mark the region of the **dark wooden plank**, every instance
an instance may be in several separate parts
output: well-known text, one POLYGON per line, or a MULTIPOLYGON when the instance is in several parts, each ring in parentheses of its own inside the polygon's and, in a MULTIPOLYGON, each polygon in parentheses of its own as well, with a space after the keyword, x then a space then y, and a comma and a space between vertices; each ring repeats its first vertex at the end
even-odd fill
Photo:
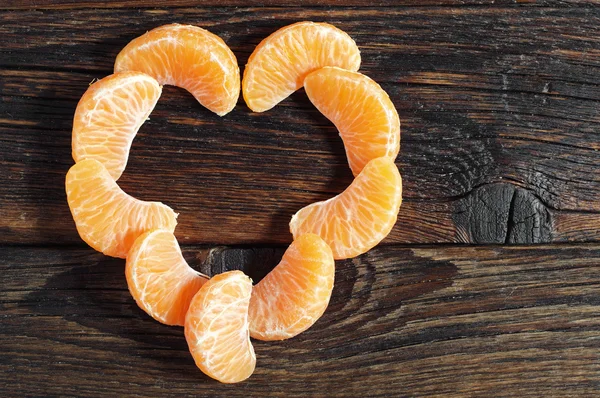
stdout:
MULTIPOLYGON (((403 6, 407 7, 438 6, 471 6, 475 5, 496 6, 508 6, 512 5, 527 6, 565 6, 574 5, 578 6, 599 4, 597 0, 562 0, 558 2, 550 0, 541 1, 527 0, 424 0, 417 1, 413 0, 376 0, 367 2, 358 0, 302 0, 294 2, 294 6, 319 6, 324 7, 343 6, 366 7, 382 7, 403 6)), ((6 0, 0 5, 0 9, 7 9, 23 10, 30 9, 62 9, 99 8, 157 8, 157 2, 150 0, 132 0, 128 1, 116 0, 103 1, 91 0, 6 0)), ((238 0, 225 0, 219 1, 210 0, 201 2, 203 7, 213 6, 247 6, 253 2, 238 0)), ((193 7, 199 5, 196 0, 169 0, 169 7, 193 7)), ((281 0, 263 0, 254 4, 257 5, 271 7, 287 7, 291 3, 281 0)))
MULTIPOLYGON (((197 370, 188 352, 181 328, 160 325, 138 309, 128 293, 123 272, 123 260, 109 259, 89 249, 66 248, 56 249, 3 247, 0 265, 3 281, 0 291, 0 396, 36 395, 136 395, 265 396, 500 396, 504 397, 573 396, 594 396, 598 391, 600 324, 600 245, 557 245, 532 247, 388 247, 375 249, 360 258, 337 263, 335 288, 329 308, 314 327, 294 339, 272 343, 255 342, 258 361, 257 371, 248 381, 232 387, 209 380, 197 370)), ((231 269, 243 269, 257 280, 281 257, 282 248, 243 248, 217 247, 210 250, 188 245, 183 251, 193 266, 211 274, 231 269)))
MULTIPOLYGON (((397 162, 404 177, 404 201, 399 220, 386 243, 527 243, 600 240, 600 144, 600 8, 563 8, 407 7, 369 8, 337 7, 327 10, 326 19, 349 32, 356 40, 364 57, 362 71, 381 83, 397 106, 402 119, 402 150, 397 162)), ((324 20, 324 8, 182 8, 166 9, 91 9, 0 12, 0 54, 0 225, 3 242, 21 244, 80 243, 66 205, 63 182, 70 164, 70 124, 77 101, 91 80, 109 74, 116 54, 130 39, 155 26, 176 21, 201 25, 224 37, 243 66, 255 45, 274 30, 296 20, 324 20)), ((143 199, 164 201, 181 214, 177 234, 183 243, 288 243, 291 239, 286 226, 291 215, 301 207, 341 192, 351 181, 342 146, 332 126, 310 104, 301 92, 266 114, 252 114, 241 100, 234 112, 221 119, 198 106, 189 95, 170 87, 133 144, 132 158, 120 185, 128 192, 143 199)))

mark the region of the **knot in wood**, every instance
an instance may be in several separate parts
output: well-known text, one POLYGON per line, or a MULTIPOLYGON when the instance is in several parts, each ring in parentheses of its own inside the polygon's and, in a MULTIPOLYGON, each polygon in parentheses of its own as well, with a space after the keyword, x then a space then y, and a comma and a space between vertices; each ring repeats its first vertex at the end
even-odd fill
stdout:
POLYGON ((552 215, 544 204, 531 192, 508 183, 493 183, 479 187, 457 202, 453 217, 459 240, 466 243, 489 244, 527 244, 551 242, 552 215))

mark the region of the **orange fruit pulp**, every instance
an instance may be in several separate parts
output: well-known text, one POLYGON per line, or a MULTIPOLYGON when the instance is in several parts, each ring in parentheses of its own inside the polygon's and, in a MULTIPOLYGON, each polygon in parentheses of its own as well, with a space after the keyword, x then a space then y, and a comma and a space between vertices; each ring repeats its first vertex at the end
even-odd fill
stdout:
POLYGON ((147 202, 136 199, 122 191, 108 171, 100 162, 94 159, 86 159, 76 164, 68 171, 65 184, 68 204, 80 236, 87 243, 93 248, 109 256, 125 258, 135 240, 145 232, 156 229, 164 229, 173 233, 175 228, 177 215, 170 207, 158 202, 147 202))
POLYGON ((346 190, 340 194, 328 200, 314 203, 299 210, 292 218, 290 222, 290 230, 295 239, 303 234, 312 233, 319 235, 331 248, 335 259, 343 259, 355 257, 371 249, 387 236, 396 222, 402 199, 402 182, 400 174, 392 158, 386 157, 380 157, 369 162, 346 190))
POLYGON ((305 21, 289 25, 278 30, 263 40, 255 49, 251 55, 245 68, 242 83, 243 96, 248 107, 255 112, 263 112, 272 108, 302 86, 305 78, 310 72, 325 66, 336 66, 346 69, 356 71, 360 66, 360 51, 350 36, 341 30, 327 23, 317 23, 305 21))
POLYGON ((153 77, 161 84, 174 85, 185 89, 193 95, 200 104, 222 117, 233 109, 239 97, 240 87, 240 75, 236 57, 231 50, 220 37, 204 29, 192 25, 168 24, 154 29, 132 40, 117 56, 114 67, 115 72, 128 71, 136 71, 143 72, 153 77))
POLYGON ((230 271, 215 276, 202 286, 193 298, 189 307, 185 321, 185 337, 192 355, 198 367, 207 375, 223 383, 235 383, 245 380, 253 373, 256 363, 256 359, 253 347, 251 343, 248 328, 248 308, 250 300, 252 287, 252 282, 242 271, 230 271))
POLYGON ((132 142, 142 124, 146 121, 161 95, 162 88, 156 80, 146 74, 138 72, 124 72, 111 75, 91 84, 78 103, 74 116, 72 134, 72 151, 73 159, 77 162, 86 159, 94 159, 100 161, 108 171, 114 180, 118 180, 125 168, 127 163, 132 142))
POLYGON ((308 233, 300 236, 294 240, 284 254, 282 260, 269 274, 253 287, 249 310, 250 336, 260 340, 281 340, 293 337, 309 328, 321 317, 328 305, 334 285, 335 265, 331 249, 321 238, 316 235, 308 233))
POLYGON ((357 176, 368 162, 376 158, 385 156, 395 159, 400 149, 400 120, 397 112, 387 93, 374 81, 361 73, 349 71, 335 67, 324 67, 309 74, 304 81, 304 85, 307 96, 319 111, 335 124, 343 141, 349 165, 354 175, 357 176))
POLYGON ((185 260, 178 243, 172 232, 165 230, 154 230, 145 233, 136 239, 127 256, 126 265, 126 277, 129 290, 139 307, 159 322, 169 325, 183 326, 186 313, 193 297, 204 283, 208 280, 207 276, 199 273, 190 267, 185 260))

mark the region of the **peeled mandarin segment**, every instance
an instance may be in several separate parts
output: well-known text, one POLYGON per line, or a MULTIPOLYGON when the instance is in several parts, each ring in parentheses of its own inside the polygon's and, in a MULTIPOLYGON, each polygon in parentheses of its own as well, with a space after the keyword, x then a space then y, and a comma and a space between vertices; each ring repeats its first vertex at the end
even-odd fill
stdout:
POLYGON ((174 85, 186 89, 204 106, 222 117, 233 109, 239 97, 240 87, 240 75, 236 57, 222 39, 209 31, 190 25, 170 24, 156 28, 133 40, 118 54, 114 68, 115 72, 130 70, 143 72, 153 77, 162 84, 174 85))
POLYGON ((93 248, 109 256, 125 258, 135 240, 145 232, 156 229, 164 229, 173 233, 175 228, 177 215, 170 207, 158 202, 147 202, 136 199, 122 191, 107 170, 99 161, 92 159, 86 159, 72 166, 66 177, 66 191, 68 203, 80 237, 93 248))
POLYGON ((313 233, 318 235, 331 247, 335 259, 343 259, 355 257, 370 250, 388 235, 395 223, 402 199, 402 181, 398 170, 392 158, 386 157, 380 157, 369 162, 346 190, 340 194, 328 200, 314 203, 298 211, 292 218, 290 225, 290 230, 295 239, 304 233, 313 233))
POLYGON ((333 255, 329 246, 318 236, 310 233, 297 237, 286 251, 280 263, 263 279, 253 287, 249 310, 250 333, 251 337, 262 340, 281 340, 293 337, 309 328, 321 317, 328 305, 334 284, 335 266, 333 255))
POLYGON ((183 326, 188 308, 193 297, 204 283, 208 280, 207 276, 201 274, 191 268, 184 259, 177 241, 173 233, 165 230, 155 230, 147 232, 136 239, 127 256, 126 267, 126 276, 129 290, 139 307, 159 322, 169 325, 183 326))
POLYGON ((395 159, 400 149, 400 120, 397 112, 387 93, 374 81, 361 73, 348 71, 335 67, 326 67, 310 73, 304 80, 304 87, 309 99, 321 113, 335 124, 344 143, 349 164, 354 175, 357 176, 368 162, 376 158, 386 156, 395 159))
POLYGON ((246 66, 242 83, 243 96, 248 107, 255 112, 263 112, 272 108, 302 86, 305 78, 310 72, 325 66, 335 66, 354 71, 358 70, 360 66, 360 52, 353 39, 343 31, 329 24, 308 22, 299 22, 280 29, 269 36, 258 45, 251 55, 246 66))
POLYGON ((74 116, 72 136, 72 153, 75 163, 85 159, 96 159, 104 165, 115 181, 120 177, 126 166, 132 142, 139 129, 154 108, 162 92, 162 88, 154 78, 139 72, 124 72, 111 75, 91 85, 79 101, 74 116))
POLYGON ((240 271, 230 271, 212 277, 198 292, 192 300, 185 321, 185 336, 191 353, 197 366, 207 375, 223 383, 235 383, 245 380, 253 373, 256 363, 256 359, 253 347, 250 341, 248 329, 248 309, 252 287, 252 281, 240 271))

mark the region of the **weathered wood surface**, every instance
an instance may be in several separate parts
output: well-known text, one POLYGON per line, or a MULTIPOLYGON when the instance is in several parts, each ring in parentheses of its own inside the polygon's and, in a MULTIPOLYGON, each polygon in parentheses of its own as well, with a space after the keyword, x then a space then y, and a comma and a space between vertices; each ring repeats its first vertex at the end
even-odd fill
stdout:
MULTIPOLYGON (((374 397, 436 395, 450 397, 478 396, 529 397, 552 396, 595 396, 600 388, 600 245, 550 246, 537 247, 403 247, 375 249, 356 260, 337 263, 336 283, 330 307, 314 327, 292 340, 271 343, 255 342, 258 364, 255 374, 242 384, 228 386, 209 380, 197 369, 187 349, 181 328, 159 325, 139 309, 127 291, 123 260, 109 259, 89 249, 53 249, 9 248, 0 259, 3 286, 0 296, 2 312, 0 335, 0 396, 31 395, 121 396, 125 395, 156 396, 191 394, 199 396, 315 396, 374 397)), ((254 276, 280 257, 280 250, 220 248, 211 250, 188 247, 184 254, 197 268, 209 273, 240 268, 254 276)))
MULTIPOLYGON (((292 3, 297 6, 330 6, 377 7, 381 9, 387 7, 410 6, 418 7, 427 6, 476 6, 480 5, 502 7, 518 5, 523 6, 562 6, 572 4, 579 6, 592 6, 598 4, 598 0, 563 0, 559 1, 545 0, 464 0, 457 1, 453 0, 374 0, 367 2, 359 0, 300 0, 292 3)), ((33 9, 64 9, 99 8, 110 8, 157 7, 156 1, 150 0, 111 0, 99 2, 95 0, 5 0, 0 5, 0 9, 26 10, 33 9)), ((269 6, 289 6, 290 2, 283 0, 262 0, 258 2, 252 2, 241 0, 206 0, 201 2, 202 6, 241 6, 246 7, 250 5, 269 6)), ((200 3, 196 0, 169 0, 169 7, 196 7, 200 3)))
MULTIPOLYGON (((513 1, 372 1, 303 1, 301 8, 280 7, 282 0, 260 2, 270 7, 249 7, 241 0, 208 1, 174 0, 167 9, 152 1, 5 0, 0 5, 0 345, 0 396, 76 395, 80 396, 165 395, 232 396, 595 396, 600 390, 600 319, 600 188, 600 7, 597 1, 529 2, 516 8, 513 1), (338 262, 332 303, 318 325, 296 338, 282 343, 256 343, 258 370, 247 382, 233 386, 220 385, 200 374, 189 355, 181 329, 159 325, 138 309, 126 290, 122 260, 109 259, 87 247, 79 240, 66 203, 63 179, 70 165, 70 123, 77 102, 91 80, 110 74, 115 56, 130 39, 160 24, 175 22, 198 24, 222 36, 234 51, 242 68, 256 44, 279 27, 300 20, 326 20, 353 35, 363 54, 362 71, 382 84, 397 107, 402 120, 402 150, 397 162, 404 177, 404 202, 398 222, 385 244, 354 260, 338 262), (455 243, 549 243, 538 247, 460 246, 455 243)), ((167 87, 156 109, 135 140, 129 165, 119 184, 141 199, 164 201, 181 213, 176 233, 191 264, 209 275, 240 267, 258 281, 278 260, 291 238, 286 227, 290 216, 302 206, 340 192, 352 181, 335 128, 314 109, 301 91, 266 114, 252 114, 241 100, 233 112, 222 119, 203 109, 185 92, 167 87)))
MULTIPOLYGON (((128 41, 152 27, 175 21, 203 26, 222 36, 232 48, 242 66, 257 43, 278 28, 296 20, 327 20, 350 32, 363 52, 362 71, 377 80, 388 91, 402 118, 402 150, 397 162, 404 177, 405 199, 398 223, 386 243, 522 243, 600 240, 600 91, 600 8, 425 7, 349 8, 179 8, 0 11, 1 58, 0 149, 0 185, 8 188, 1 202, 3 242, 19 244, 80 243, 65 201, 63 177, 72 163, 69 146, 72 116, 78 100, 92 79, 109 75, 116 55, 128 41)), ((302 92, 265 114, 252 114, 242 101, 231 114, 221 119, 200 107, 187 93, 169 87, 135 141, 130 162, 120 184, 128 192, 144 199, 162 200, 181 213, 177 234, 183 243, 289 243, 287 223, 294 212, 313 201, 325 199, 343 190, 351 181, 342 146, 333 126, 313 108, 302 92)))

